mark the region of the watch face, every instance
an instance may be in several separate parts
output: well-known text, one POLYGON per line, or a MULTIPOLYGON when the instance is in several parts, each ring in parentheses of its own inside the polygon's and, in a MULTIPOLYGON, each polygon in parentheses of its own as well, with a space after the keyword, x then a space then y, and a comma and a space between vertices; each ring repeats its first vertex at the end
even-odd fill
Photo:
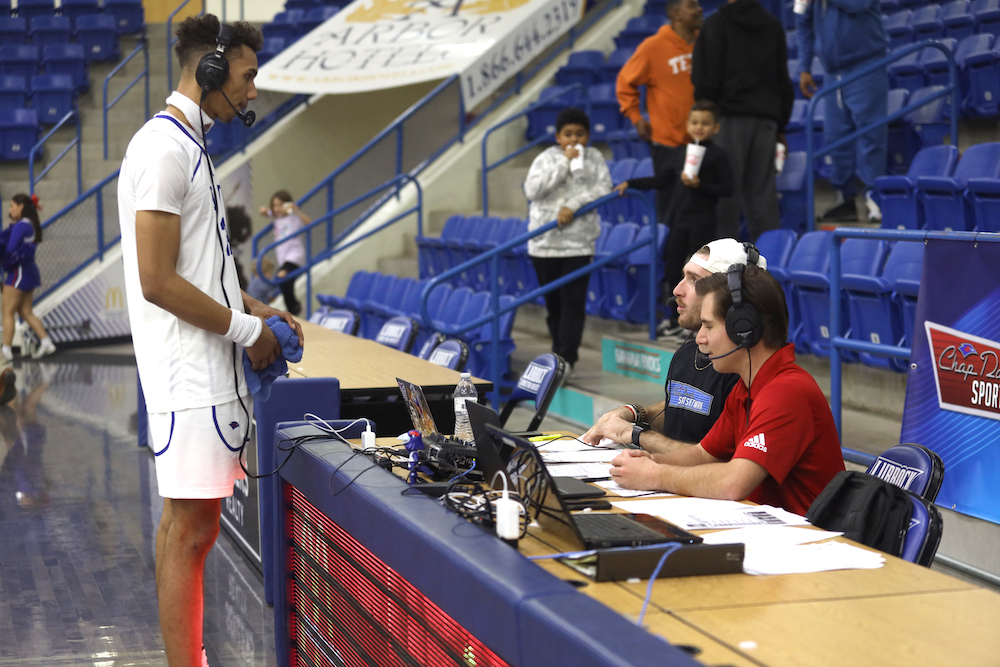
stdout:
POLYGON ((643 430, 641 426, 637 425, 634 425, 632 431, 632 444, 639 446, 639 442, 640 436, 643 430))

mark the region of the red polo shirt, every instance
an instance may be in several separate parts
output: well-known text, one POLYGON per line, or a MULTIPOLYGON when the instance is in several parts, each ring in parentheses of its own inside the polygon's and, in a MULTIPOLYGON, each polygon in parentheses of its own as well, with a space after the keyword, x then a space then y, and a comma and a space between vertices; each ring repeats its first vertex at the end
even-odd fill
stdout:
POLYGON ((838 472, 845 469, 836 427, 826 398, 810 374, 796 364, 793 344, 787 344, 766 361, 753 380, 749 393, 751 404, 748 423, 746 409, 748 390, 743 382, 738 383, 729 395, 722 415, 700 444, 713 457, 727 461, 735 457, 753 460, 765 468, 769 475, 747 498, 753 502, 781 507, 803 516, 815 498, 838 472))

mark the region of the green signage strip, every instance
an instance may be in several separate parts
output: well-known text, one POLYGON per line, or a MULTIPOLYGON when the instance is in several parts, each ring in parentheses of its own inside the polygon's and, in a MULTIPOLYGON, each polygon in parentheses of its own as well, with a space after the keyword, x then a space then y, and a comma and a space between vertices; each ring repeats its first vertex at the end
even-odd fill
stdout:
POLYGON ((643 380, 660 385, 664 384, 670 361, 672 357, 672 352, 661 348, 609 338, 604 338, 602 342, 602 367, 604 371, 632 378, 643 380))

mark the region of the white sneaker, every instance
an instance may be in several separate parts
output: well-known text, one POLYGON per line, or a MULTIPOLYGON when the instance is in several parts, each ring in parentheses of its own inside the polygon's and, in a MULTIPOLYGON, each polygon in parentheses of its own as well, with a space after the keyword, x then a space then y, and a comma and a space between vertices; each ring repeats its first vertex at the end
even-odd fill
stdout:
POLYGON ((32 359, 39 359, 49 355, 56 351, 56 347, 49 337, 42 339, 41 343, 37 350, 32 355, 32 359))
POLYGON ((5 360, 9 362, 13 360, 13 353, 11 347, 7 346, 2 346, 2 353, 5 360))
POLYGON ((564 374, 561 379, 560 386, 565 386, 572 377, 574 372, 574 368, 572 364, 567 363, 564 372, 564 374))
POLYGON ((866 190, 865 195, 865 203, 867 208, 869 221, 882 221, 882 214, 879 205, 874 201, 871 190, 866 190))

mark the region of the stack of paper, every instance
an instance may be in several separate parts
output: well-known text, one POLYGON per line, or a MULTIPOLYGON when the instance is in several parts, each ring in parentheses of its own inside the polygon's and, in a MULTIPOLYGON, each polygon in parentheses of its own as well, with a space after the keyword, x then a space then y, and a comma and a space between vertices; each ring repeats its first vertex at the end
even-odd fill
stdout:
POLYGON ((564 463, 560 464, 552 464, 546 466, 550 474, 554 477, 572 477, 585 480, 605 480, 610 479, 610 468, 607 464, 601 463, 564 463))
POLYGON ((686 530, 708 530, 763 525, 808 525, 808 521, 802 517, 779 508, 764 505, 758 506, 747 505, 734 501, 678 497, 665 499, 630 501, 626 503, 612 503, 616 506, 629 512, 644 513, 657 516, 686 530))
POLYGON ((746 573, 756 575, 806 573, 845 569, 877 569, 883 566, 885 559, 880 553, 867 550, 842 542, 827 542, 815 544, 804 544, 793 546, 783 545, 757 549, 748 549, 745 553, 743 566, 746 573))
POLYGON ((597 481, 597 485, 620 496, 632 498, 637 497, 659 498, 676 497, 675 494, 671 494, 667 492, 642 490, 625 489, 613 480, 597 481))

